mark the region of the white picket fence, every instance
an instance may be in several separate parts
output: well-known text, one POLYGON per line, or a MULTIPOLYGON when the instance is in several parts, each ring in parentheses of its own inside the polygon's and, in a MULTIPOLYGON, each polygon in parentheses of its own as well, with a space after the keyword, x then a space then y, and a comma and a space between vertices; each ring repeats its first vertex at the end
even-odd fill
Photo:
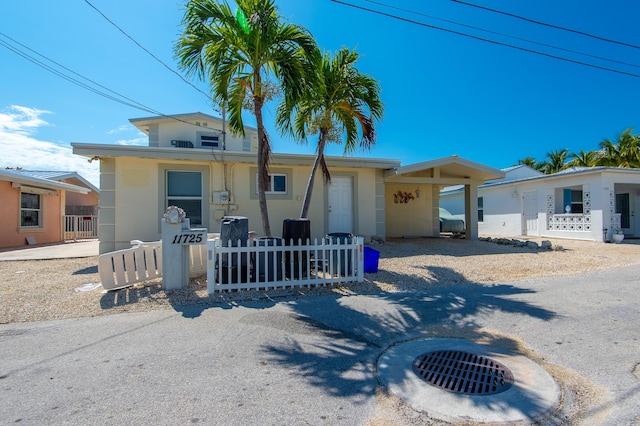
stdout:
POLYGON ((342 242, 329 239, 321 239, 320 244, 316 239, 312 245, 308 239, 304 245, 300 239, 295 246, 292 239, 289 245, 262 245, 253 240, 249 240, 243 245, 241 241, 237 241, 234 246, 224 246, 219 238, 207 241, 207 287, 208 293, 243 290, 268 290, 318 286, 331 286, 337 284, 351 282, 364 282, 363 259, 363 237, 356 237, 342 242))
MULTIPOLYGON (((98 263, 98 270, 102 286, 106 290, 115 290, 127 287, 140 282, 162 277, 162 241, 146 242, 132 240, 132 248, 106 253, 99 256, 98 263)), ((207 246, 203 244, 190 246, 190 269, 189 273, 190 279, 207 274, 206 250, 207 246)))
MULTIPOLYGON (((342 242, 324 239, 303 245, 300 239, 297 246, 290 241, 291 245, 262 245, 254 239, 247 240, 244 247, 239 240, 235 246, 224 246, 219 238, 208 239, 207 244, 189 246, 189 276, 193 278, 207 274, 207 293, 242 290, 266 290, 318 286, 327 286, 350 282, 363 282, 364 277, 363 258, 363 237, 358 237, 342 242)), ((116 290, 142 282, 162 277, 162 241, 146 242, 134 240, 131 248, 107 253, 100 255, 98 261, 98 270, 102 286, 106 290, 116 290)))
POLYGON ((73 240, 94 238, 98 238, 98 216, 68 215, 64 215, 64 240, 73 240))

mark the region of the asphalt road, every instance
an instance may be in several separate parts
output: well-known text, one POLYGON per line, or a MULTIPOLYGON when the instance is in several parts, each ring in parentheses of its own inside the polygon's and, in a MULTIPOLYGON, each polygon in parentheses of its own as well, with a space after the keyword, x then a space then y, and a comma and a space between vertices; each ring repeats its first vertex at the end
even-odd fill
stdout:
MULTIPOLYGON (((522 343, 571 380, 592 383, 597 395, 567 395, 565 413, 581 399, 588 401, 579 421, 584 424, 640 424, 640 322, 640 265, 579 276, 547 278, 494 285, 462 285, 433 288, 423 293, 385 294, 262 300, 254 304, 178 307, 157 311, 48 322, 0 325, 0 424, 88 424, 343 425, 363 424, 373 419, 390 424, 420 424, 428 421, 428 415, 386 402, 376 391, 381 389, 376 373, 376 359, 391 345, 417 337, 468 337, 508 349, 522 343)), ((561 424, 562 412, 546 424, 561 424)))

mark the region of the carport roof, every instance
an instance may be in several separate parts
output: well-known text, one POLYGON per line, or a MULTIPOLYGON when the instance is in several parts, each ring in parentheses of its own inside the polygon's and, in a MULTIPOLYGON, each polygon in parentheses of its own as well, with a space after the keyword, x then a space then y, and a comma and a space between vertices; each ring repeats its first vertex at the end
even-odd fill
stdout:
POLYGON ((449 185, 472 183, 482 183, 487 180, 502 178, 506 175, 503 171, 464 159, 456 155, 428 161, 396 168, 385 172, 385 182, 412 183, 427 183, 449 185))

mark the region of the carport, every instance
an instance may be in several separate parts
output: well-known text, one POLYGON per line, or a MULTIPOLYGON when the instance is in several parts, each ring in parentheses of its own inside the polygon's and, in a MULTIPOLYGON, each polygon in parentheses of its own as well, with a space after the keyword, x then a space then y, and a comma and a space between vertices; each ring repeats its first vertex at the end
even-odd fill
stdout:
POLYGON ((386 236, 391 238, 408 237, 435 237, 440 235, 439 214, 439 195, 442 188, 450 186, 462 185, 464 189, 465 207, 466 239, 478 239, 478 219, 477 215, 478 203, 477 187, 488 180, 497 179, 505 176, 503 171, 467 160, 454 155, 452 156, 387 170, 384 175, 386 236))

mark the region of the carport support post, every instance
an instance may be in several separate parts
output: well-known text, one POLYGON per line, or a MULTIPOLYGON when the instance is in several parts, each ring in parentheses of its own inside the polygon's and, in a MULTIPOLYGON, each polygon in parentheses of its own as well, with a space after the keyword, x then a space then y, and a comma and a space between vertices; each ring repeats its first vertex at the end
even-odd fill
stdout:
POLYGON ((189 245, 175 244, 172 243, 176 236, 180 235, 185 231, 189 231, 190 227, 190 219, 184 218, 182 222, 172 223, 168 222, 166 218, 162 218, 162 288, 165 290, 171 290, 182 289, 185 283, 188 283, 189 277, 189 245))
POLYGON ((466 226, 465 237, 468 240, 478 240, 478 185, 476 184, 465 184, 465 222, 466 226))

